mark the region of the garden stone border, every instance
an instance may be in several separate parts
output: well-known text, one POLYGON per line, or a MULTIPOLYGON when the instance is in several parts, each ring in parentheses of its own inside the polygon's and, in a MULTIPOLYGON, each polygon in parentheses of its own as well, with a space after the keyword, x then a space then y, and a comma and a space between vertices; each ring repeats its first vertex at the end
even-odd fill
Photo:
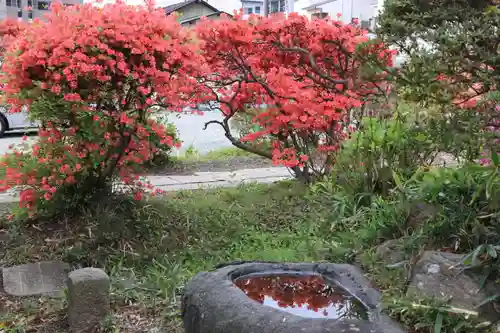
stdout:
POLYGON ((186 286, 182 304, 182 316, 186 333, 292 333, 296 332, 313 333, 346 333, 350 332, 367 333, 405 333, 402 327, 380 311, 380 294, 372 288, 360 269, 349 264, 305 263, 269 263, 255 262, 224 266, 210 272, 203 272, 196 275, 186 286), (233 283, 234 279, 249 274, 267 272, 292 273, 296 272, 320 274, 326 279, 339 284, 356 297, 366 306, 371 320, 367 321, 351 319, 336 320, 332 319, 317 319, 300 317, 280 310, 265 306, 251 299, 233 283))

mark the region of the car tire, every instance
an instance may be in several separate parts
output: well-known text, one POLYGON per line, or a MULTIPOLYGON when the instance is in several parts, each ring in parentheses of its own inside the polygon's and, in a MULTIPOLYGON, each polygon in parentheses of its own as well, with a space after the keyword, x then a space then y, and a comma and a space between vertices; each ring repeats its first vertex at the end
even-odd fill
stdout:
POLYGON ((8 128, 8 124, 6 119, 2 116, 0 116, 0 137, 3 137, 8 128))

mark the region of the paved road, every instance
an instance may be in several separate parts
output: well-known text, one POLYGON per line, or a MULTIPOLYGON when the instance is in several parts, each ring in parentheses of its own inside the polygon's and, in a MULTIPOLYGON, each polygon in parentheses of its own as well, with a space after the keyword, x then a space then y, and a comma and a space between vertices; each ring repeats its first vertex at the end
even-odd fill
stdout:
MULTIPOLYGON (((0 138, 0 155, 2 155, 8 152, 11 145, 19 146, 24 144, 23 137, 25 133, 21 131, 18 131, 14 132, 9 132, 4 135, 4 137, 0 138)), ((36 131, 31 130, 27 134, 28 138, 27 142, 36 140, 36 131)))
MULTIPOLYGON (((168 120, 176 125, 179 133, 180 137, 184 142, 179 152, 180 153, 191 146, 195 147, 201 154, 206 153, 212 150, 225 147, 230 147, 231 145, 224 135, 224 133, 220 126, 216 124, 209 125, 208 130, 203 130, 204 125, 207 121, 214 120, 221 120, 222 118, 220 114, 216 112, 206 112, 203 116, 192 114, 168 114, 168 120)), ((13 144, 18 145, 23 143, 22 137, 25 133, 19 132, 6 133, 4 137, 0 139, 0 155, 9 151, 9 146, 13 144)), ((36 140, 36 131, 29 132, 29 141, 36 140)))
POLYGON ((168 120, 176 125, 180 137, 183 142, 180 152, 192 146, 197 149, 202 154, 219 148, 230 147, 231 145, 224 135, 224 132, 218 124, 210 124, 206 130, 203 130, 205 123, 212 120, 222 120, 222 116, 217 112, 205 112, 202 116, 194 114, 172 114, 168 115, 168 120))

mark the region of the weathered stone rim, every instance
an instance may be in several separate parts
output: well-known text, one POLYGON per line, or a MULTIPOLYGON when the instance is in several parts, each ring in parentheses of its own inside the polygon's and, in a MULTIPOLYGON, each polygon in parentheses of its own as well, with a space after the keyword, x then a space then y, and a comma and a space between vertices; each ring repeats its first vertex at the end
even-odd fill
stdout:
POLYGON ((379 333, 403 333, 402 328, 382 312, 379 306, 380 294, 371 287, 359 269, 352 265, 340 264, 290 263, 272 263, 252 262, 225 266, 210 272, 199 273, 186 285, 182 308, 182 314, 187 333, 230 333, 263 332, 263 326, 267 327, 265 332, 291 332, 324 333, 348 331, 379 333), (265 306, 251 299, 233 283, 234 279, 253 273, 268 273, 273 272, 300 274, 319 274, 329 282, 339 286, 358 299, 365 307, 370 320, 354 319, 311 318, 300 317, 284 311, 265 306))

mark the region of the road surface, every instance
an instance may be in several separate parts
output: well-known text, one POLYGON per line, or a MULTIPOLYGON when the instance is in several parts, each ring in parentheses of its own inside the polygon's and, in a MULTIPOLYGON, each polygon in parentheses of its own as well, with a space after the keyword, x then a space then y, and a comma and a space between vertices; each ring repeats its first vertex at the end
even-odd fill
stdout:
POLYGON ((223 148, 232 146, 228 140, 224 135, 224 132, 219 124, 210 124, 206 130, 203 130, 205 123, 212 120, 221 120, 223 118, 219 112, 215 112, 206 112, 202 115, 192 114, 168 114, 168 121, 174 123, 177 128, 180 138, 183 142, 180 152, 192 146, 202 154, 207 153, 215 149, 223 148))
MULTIPOLYGON (((219 148, 230 147, 231 145, 224 135, 222 128, 216 124, 209 125, 207 130, 203 130, 204 125, 207 121, 214 120, 221 120, 222 118, 219 112, 205 112, 203 116, 192 114, 169 114, 167 118, 169 122, 173 122, 176 126, 183 144, 177 153, 181 154, 185 150, 191 146, 198 150, 202 154, 219 148)), ((9 146, 23 144, 23 139, 24 133, 18 131, 16 132, 7 132, 4 137, 0 138, 0 156, 9 151, 9 146)), ((36 131, 31 131, 28 134, 28 142, 36 140, 36 131)))
POLYGON ((36 131, 31 130, 27 133, 27 140, 25 141, 23 140, 24 132, 20 131, 13 132, 9 132, 5 133, 3 137, 0 140, 0 156, 10 151, 10 146, 21 146, 27 142, 34 141, 37 139, 36 135, 36 131))

